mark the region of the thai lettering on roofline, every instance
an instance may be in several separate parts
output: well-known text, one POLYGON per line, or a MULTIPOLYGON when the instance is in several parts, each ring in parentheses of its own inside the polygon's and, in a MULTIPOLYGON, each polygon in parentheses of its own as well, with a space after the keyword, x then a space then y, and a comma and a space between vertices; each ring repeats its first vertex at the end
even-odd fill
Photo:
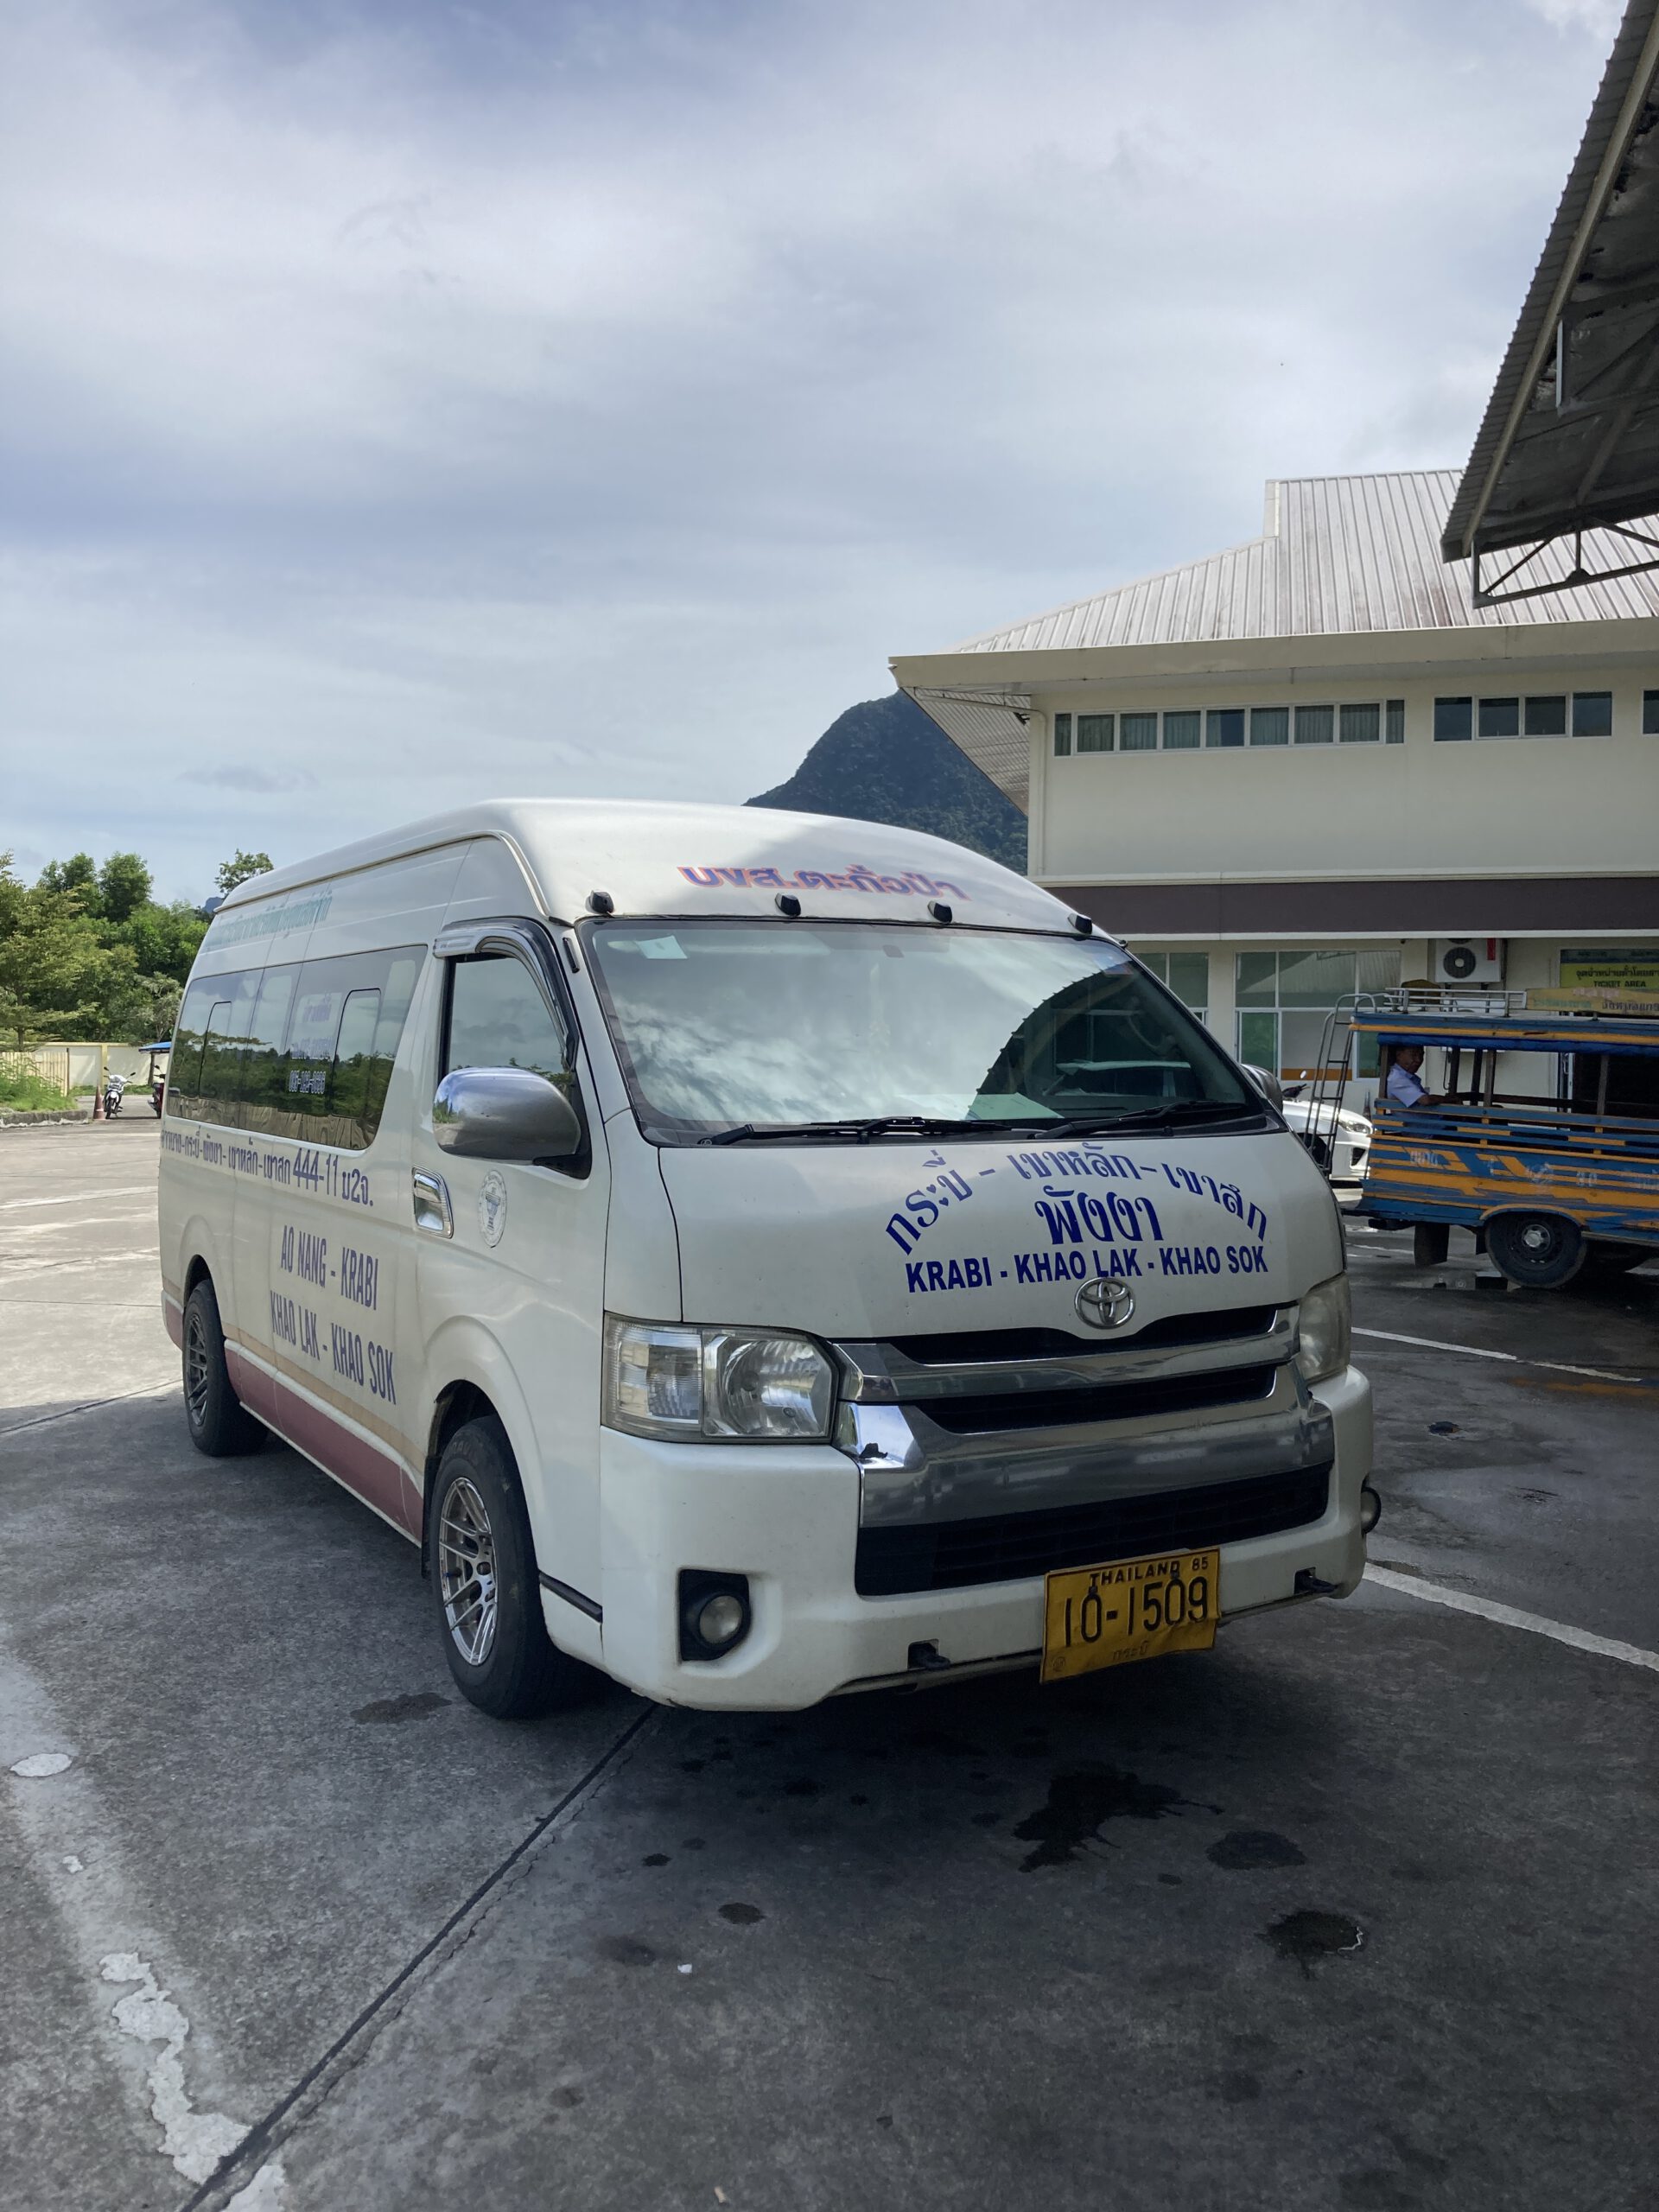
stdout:
POLYGON ((211 929, 216 947, 263 937, 284 934, 309 926, 327 917, 333 899, 332 888, 315 893, 308 898, 251 912, 216 916, 211 929))
POLYGON ((735 887, 778 890, 817 889, 880 893, 936 897, 945 894, 968 902, 971 896, 958 884, 914 870, 901 875, 880 875, 859 865, 839 874, 803 869, 791 875, 772 868, 694 867, 682 865, 679 873, 689 881, 701 887, 735 887))

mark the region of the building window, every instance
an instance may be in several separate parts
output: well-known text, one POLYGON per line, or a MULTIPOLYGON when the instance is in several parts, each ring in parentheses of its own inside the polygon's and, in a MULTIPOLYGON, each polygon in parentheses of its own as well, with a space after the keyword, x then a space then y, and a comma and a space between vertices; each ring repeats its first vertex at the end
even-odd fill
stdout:
POLYGON ((1077 721, 1077 749, 1079 753, 1109 752, 1114 749, 1114 716, 1109 714, 1079 714, 1077 721))
POLYGON ((1200 714, 1195 710, 1165 712, 1163 718, 1163 733, 1164 750, 1198 749, 1200 741, 1200 714))
POLYGON ((1119 749, 1123 752, 1156 749, 1158 741, 1158 717, 1155 712, 1123 714, 1120 718, 1119 749))
POLYGON ((1340 1054, 1340 1038, 1331 1014, 1338 1003, 1352 995, 1395 988, 1399 982, 1400 956, 1395 946, 1360 951, 1300 950, 1236 955, 1236 1051, 1241 1060, 1276 1071, 1286 1080, 1310 1079, 1323 1063, 1323 1053, 1340 1054))
POLYGON ((1567 700, 1565 695, 1535 695, 1526 697, 1524 713, 1524 734, 1529 736, 1544 736, 1564 735, 1567 732, 1567 700))
POLYGON ((1659 690, 1643 690, 1643 734, 1659 734, 1659 690))
POLYGON ((1244 709, 1212 709, 1207 711, 1205 735, 1207 747, 1242 747, 1244 743, 1244 709))
POLYGON ((1573 700, 1573 734, 1579 736, 1607 736, 1612 734, 1611 693, 1607 691, 1574 693, 1573 700))
POLYGON ((1472 737, 1472 698, 1465 696, 1436 698, 1434 704, 1433 740, 1437 742, 1468 741, 1472 737))
POLYGON ((1053 719, 1053 750, 1056 757, 1068 757, 1072 750, 1072 715, 1069 713, 1055 713, 1053 719))
POLYGON ((1334 739, 1335 709, 1332 705, 1299 705, 1295 710, 1295 741, 1297 745, 1330 744, 1334 739))
POLYGON ((1379 741, 1381 734, 1380 709, 1375 702, 1368 704, 1343 705, 1340 709, 1340 741, 1344 743, 1372 743, 1379 741))
POLYGON ((1210 962, 1207 953, 1147 951, 1136 950, 1136 957, 1201 1021, 1206 1020, 1210 962))
POLYGON ((1481 739, 1516 737, 1520 734, 1520 700, 1516 697, 1483 698, 1478 706, 1478 733, 1481 739))
POLYGON ((1250 711, 1249 740, 1251 746, 1282 746, 1288 743, 1289 709, 1283 707, 1253 708, 1250 711))
POLYGON ((1405 703, 1402 700, 1392 699, 1386 702, 1386 742, 1390 745, 1403 744, 1405 741, 1405 703))

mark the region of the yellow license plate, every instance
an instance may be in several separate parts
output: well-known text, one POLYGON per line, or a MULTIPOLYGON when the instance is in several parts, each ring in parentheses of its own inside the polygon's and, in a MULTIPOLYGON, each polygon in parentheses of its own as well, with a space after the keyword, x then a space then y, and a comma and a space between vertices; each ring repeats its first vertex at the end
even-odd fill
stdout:
POLYGON ((1219 1554, 1217 1549, 1160 1554, 1051 1573, 1046 1576, 1042 1679, 1046 1682, 1173 1652, 1211 1648, 1218 1616, 1219 1554))

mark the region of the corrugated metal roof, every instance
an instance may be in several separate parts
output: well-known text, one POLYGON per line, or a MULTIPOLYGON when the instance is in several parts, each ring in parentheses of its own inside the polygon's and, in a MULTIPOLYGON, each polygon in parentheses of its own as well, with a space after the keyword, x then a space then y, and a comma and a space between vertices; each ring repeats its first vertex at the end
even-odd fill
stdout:
POLYGON ((1659 480, 1650 379, 1656 261, 1659 257, 1659 153, 1654 86, 1659 59, 1659 3, 1630 0, 1448 518, 1442 543, 1448 561, 1484 548, 1519 545, 1555 531, 1649 515, 1659 480))
MULTIPOLYGON (((1440 541, 1459 479, 1456 470, 1439 470, 1274 480, 1268 486, 1268 512, 1278 524, 1257 538, 1189 564, 1135 581, 963 642, 954 652, 994 652, 1172 644, 1361 632, 1525 626, 1659 615, 1659 575, 1638 575, 1580 586, 1544 597, 1478 608, 1472 603, 1471 562, 1444 563, 1440 541)), ((1541 581, 1563 579, 1573 569, 1572 548, 1565 543, 1546 549, 1535 564, 1541 581)), ((1621 543, 1600 532, 1586 532, 1585 559, 1619 565, 1621 543)))

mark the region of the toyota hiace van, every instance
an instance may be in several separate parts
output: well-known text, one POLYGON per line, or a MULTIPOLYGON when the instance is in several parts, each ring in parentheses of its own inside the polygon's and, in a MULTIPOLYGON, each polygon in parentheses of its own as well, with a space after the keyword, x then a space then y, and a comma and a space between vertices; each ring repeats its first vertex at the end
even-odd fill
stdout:
POLYGON ((1338 1211, 1303 1145, 1207 1032, 1122 946, 1027 880, 970 852, 906 830, 752 809, 526 800, 475 805, 245 882, 216 912, 185 995, 164 1104, 160 1198, 161 1266, 192 1440, 211 1455, 286 1440, 417 1545, 451 1669, 467 1697, 502 1716, 536 1710, 595 1667, 652 1699, 702 1707, 798 1708, 839 1692, 1024 1667, 1046 1681, 1212 1643, 1218 1626, 1357 1585, 1370 1515, 1369 1386, 1350 1363, 1348 1290, 1338 1211))

